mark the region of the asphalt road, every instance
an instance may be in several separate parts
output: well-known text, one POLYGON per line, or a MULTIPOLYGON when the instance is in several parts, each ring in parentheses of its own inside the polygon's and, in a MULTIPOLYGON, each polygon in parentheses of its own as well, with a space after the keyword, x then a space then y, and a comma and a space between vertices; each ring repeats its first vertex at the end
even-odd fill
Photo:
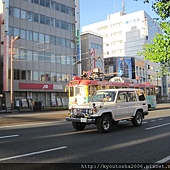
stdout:
MULTIPOLYGON (((81 163, 80 168, 85 168, 84 166, 92 163, 96 163, 95 166, 104 166, 105 164, 116 163, 132 163, 136 164, 149 163, 147 164, 170 162, 170 156, 170 109, 166 108, 169 106, 164 104, 164 108, 160 107, 156 110, 150 111, 148 116, 145 119, 141 127, 133 127, 131 122, 120 122, 117 126, 113 126, 111 132, 106 134, 100 134, 94 125, 87 126, 84 131, 75 131, 72 127, 71 123, 64 120, 67 113, 67 111, 53 114, 45 113, 39 113, 7 115, 1 114, 0 116, 3 121, 12 119, 23 122, 17 123, 9 123, 0 125, 0 163, 65 163, 81 163), (55 114, 60 116, 60 118, 54 117, 55 114)), ((0 164, 0 170, 2 165, 0 164)), ((71 170, 71 164, 69 168, 71 170)))

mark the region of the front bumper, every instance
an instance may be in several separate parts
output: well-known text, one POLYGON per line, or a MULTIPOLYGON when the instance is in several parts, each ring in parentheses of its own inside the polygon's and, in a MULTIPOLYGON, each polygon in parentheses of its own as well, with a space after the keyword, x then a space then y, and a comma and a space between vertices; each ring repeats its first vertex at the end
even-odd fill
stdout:
POLYGON ((76 118, 66 117, 66 120, 69 121, 75 122, 88 123, 95 123, 96 120, 95 119, 83 118, 76 118))

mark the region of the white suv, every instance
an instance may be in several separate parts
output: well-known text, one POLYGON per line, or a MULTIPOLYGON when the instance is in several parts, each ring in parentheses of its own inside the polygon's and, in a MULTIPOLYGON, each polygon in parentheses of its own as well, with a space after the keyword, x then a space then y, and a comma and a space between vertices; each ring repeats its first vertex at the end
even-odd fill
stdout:
POLYGON ((97 127, 99 132, 104 133, 108 132, 110 129, 112 124, 117 124, 119 121, 124 120, 131 120, 133 125, 136 126, 140 126, 142 123, 143 119, 147 114, 148 116, 148 108, 147 103, 143 90, 139 89, 130 89, 124 88, 126 89, 118 89, 100 90, 96 91, 96 92, 93 96, 90 103, 79 105, 74 106, 70 111, 69 117, 66 118, 67 121, 72 121, 72 123, 73 127, 77 130, 82 130, 86 127, 84 126, 91 124, 95 124, 97 127))

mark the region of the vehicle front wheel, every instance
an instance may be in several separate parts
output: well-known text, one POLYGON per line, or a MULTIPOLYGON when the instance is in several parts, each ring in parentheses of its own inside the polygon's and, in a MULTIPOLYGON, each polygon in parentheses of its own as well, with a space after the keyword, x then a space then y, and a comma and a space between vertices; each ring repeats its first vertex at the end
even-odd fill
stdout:
POLYGON ((97 127, 99 132, 102 133, 106 133, 110 131, 111 125, 111 120, 110 116, 106 115, 103 116, 99 118, 98 117, 97 123, 97 127))
POLYGON ((86 126, 86 124, 84 123, 72 122, 73 127, 77 130, 79 131, 84 129, 86 126))
POLYGON ((136 127, 140 126, 141 125, 143 120, 143 116, 141 112, 142 111, 137 111, 136 115, 135 116, 132 120, 132 124, 136 127))

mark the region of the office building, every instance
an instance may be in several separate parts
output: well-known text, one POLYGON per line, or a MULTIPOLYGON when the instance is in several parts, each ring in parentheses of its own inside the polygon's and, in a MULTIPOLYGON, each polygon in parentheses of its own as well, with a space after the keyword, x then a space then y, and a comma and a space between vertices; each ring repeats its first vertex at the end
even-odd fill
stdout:
POLYGON ((103 50, 103 37, 100 36, 100 35, 92 33, 92 32, 81 33, 81 55, 82 71, 89 71, 94 69, 95 68, 99 68, 101 72, 104 72, 104 67, 103 50))
POLYGON ((7 107, 11 107, 11 99, 15 106, 13 107, 30 107, 36 102, 41 102, 41 106, 54 106, 67 105, 68 101, 67 93, 65 91, 65 86, 72 77, 72 75, 77 74, 77 69, 75 69, 75 63, 77 51, 76 48, 76 32, 78 32, 75 23, 80 23, 76 19, 75 8, 76 0, 62 0, 64 1, 56 0, 22 0, 18 1, 14 0, 3 0, 1 4, 1 55, 0 59, 1 63, 1 81, 0 79, 1 87, 0 92, 2 96, 1 99, 2 99, 1 103, 7 107), (13 100, 11 97, 11 86, 13 94, 13 100), (11 57, 13 61, 11 66, 11 57), (11 77, 12 71, 14 76, 11 77))
MULTIPOLYGON (((161 86, 161 79, 157 75, 160 65, 159 63, 154 63, 147 61, 142 62, 143 57, 138 55, 138 52, 142 51, 143 44, 150 43, 153 38, 154 38, 155 34, 160 32, 159 25, 143 10, 128 14, 124 13, 126 12, 121 12, 115 13, 108 15, 106 20, 88 25, 82 27, 82 32, 86 32, 89 31, 97 33, 103 37, 103 54, 105 59, 114 57, 118 57, 123 58, 130 57, 135 58, 136 67, 135 68, 136 77, 135 78, 137 82, 141 83, 145 82, 149 82, 155 85, 161 86)), ((121 75, 127 76, 127 72, 121 75)))

